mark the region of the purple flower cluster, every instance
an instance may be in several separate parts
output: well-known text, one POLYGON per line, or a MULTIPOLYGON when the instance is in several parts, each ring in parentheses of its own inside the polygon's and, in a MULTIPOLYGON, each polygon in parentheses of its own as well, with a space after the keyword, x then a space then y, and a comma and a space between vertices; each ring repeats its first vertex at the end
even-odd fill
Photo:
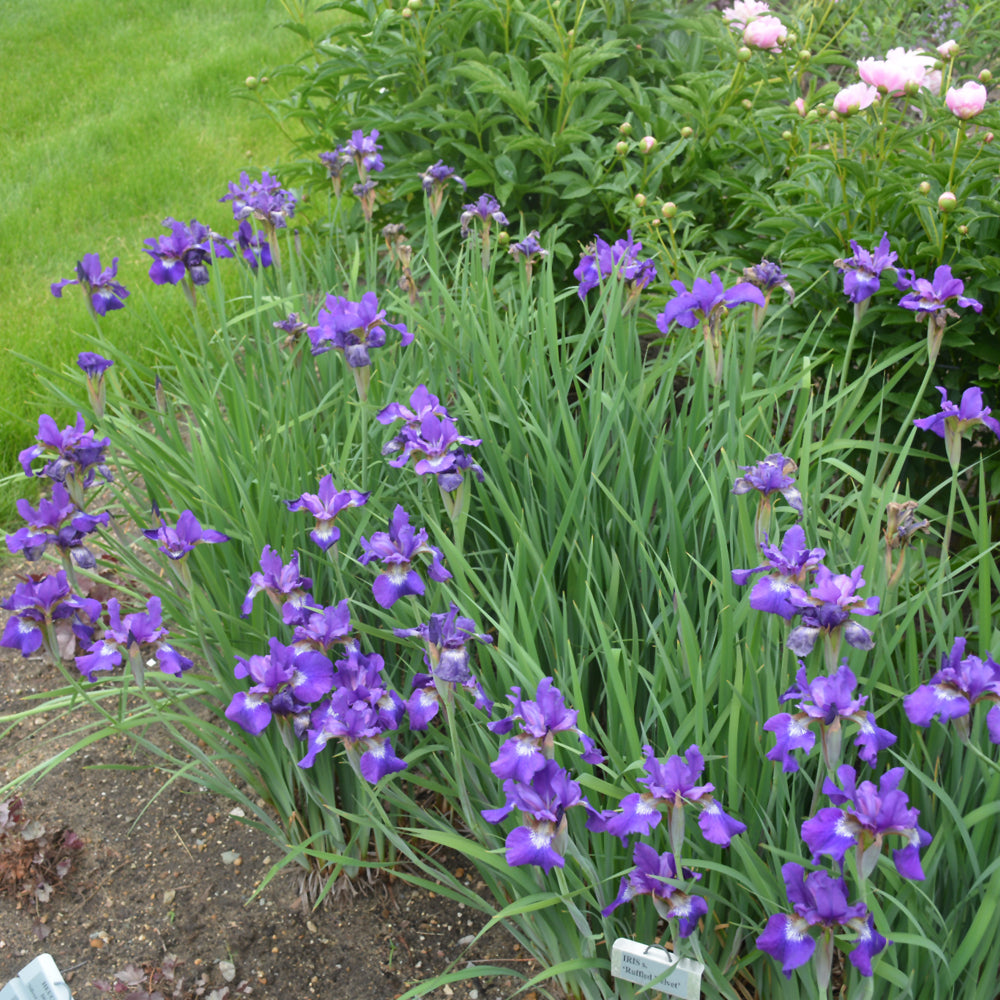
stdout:
POLYGON ((385 661, 377 654, 363 654, 356 643, 347 646, 345 658, 336 661, 332 678, 331 695, 310 712, 303 734, 309 747, 298 765, 304 768, 312 767, 317 755, 332 738, 341 740, 352 764, 364 779, 374 785, 387 775, 405 769, 407 764, 394 753, 390 734, 397 730, 405 710, 405 704, 397 693, 388 689, 383 674, 385 661))
POLYGON ((361 203, 366 220, 370 221, 374 212, 377 182, 368 175, 383 171, 384 165, 380 153, 382 145, 377 142, 379 131, 374 129, 366 136, 362 129, 353 131, 348 142, 336 145, 332 151, 320 153, 319 158, 326 168, 331 179, 336 197, 340 198, 344 171, 349 165, 354 164, 360 181, 352 186, 352 191, 361 203))
MULTIPOLYGON (((47 640, 46 629, 67 626, 76 638, 86 642, 92 641, 94 629, 92 624, 100 618, 101 606, 99 602, 73 593, 65 571, 61 570, 40 579, 30 579, 17 585, 12 595, 0 604, 5 609, 13 613, 7 622, 0 643, 4 647, 17 649, 26 657, 36 652, 47 640)), ((58 657, 58 650, 49 645, 48 650, 53 657, 58 657)))
POLYGON ((95 671, 111 671, 122 664, 122 649, 128 656, 134 672, 141 677, 146 657, 144 648, 155 646, 155 656, 162 671, 176 676, 193 667, 192 661, 164 640, 170 632, 163 626, 160 598, 153 596, 148 599, 146 610, 129 614, 122 618, 119 600, 113 597, 107 605, 109 624, 102 639, 93 643, 85 654, 76 657, 76 664, 82 675, 89 681, 94 681, 95 671))
POLYGON ((153 260, 149 274, 154 283, 158 285, 168 284, 176 285, 186 278, 191 286, 203 286, 209 282, 209 267, 213 258, 233 258, 233 252, 227 240, 194 219, 188 226, 172 218, 168 218, 162 223, 171 230, 170 235, 145 240, 146 250, 153 260))
POLYGON ((238 657, 234 673, 236 678, 241 679, 249 677, 253 683, 248 692, 240 691, 235 694, 225 712, 226 717, 252 735, 259 735, 270 723, 275 716, 299 716, 308 711, 310 705, 324 697, 333 687, 333 665, 323 653, 314 649, 283 645, 276 638, 270 638, 268 655, 254 655, 248 660, 238 657))
POLYGON ((70 496, 63 483, 56 481, 53 485, 51 499, 41 498, 36 509, 25 499, 17 500, 17 510, 28 525, 6 536, 7 547, 12 553, 19 552, 29 561, 37 561, 50 545, 58 549, 64 561, 71 559, 74 564, 84 569, 93 569, 96 563, 94 555, 84 544, 84 539, 100 525, 108 525, 110 517, 107 511, 97 515, 90 515, 79 509, 70 496))
POLYGON ((383 454, 397 454, 388 464, 396 468, 404 467, 415 456, 414 471, 419 475, 431 474, 436 476, 441 490, 447 493, 455 491, 464 481, 464 473, 471 470, 481 483, 484 478, 483 470, 472 459, 466 449, 480 445, 482 440, 459 435, 454 423, 438 398, 421 385, 411 395, 408 406, 397 402, 390 404, 377 414, 376 419, 385 426, 400 420, 405 421, 404 426, 383 449, 383 454))
POLYGON ((622 313, 628 312, 637 301, 640 294, 657 276, 657 270, 652 259, 643 259, 639 257, 643 244, 632 239, 632 231, 628 229, 626 239, 620 239, 609 245, 606 241, 595 235, 594 243, 586 248, 573 274, 579 283, 577 292, 581 300, 585 299, 590 290, 596 287, 607 278, 615 277, 625 284, 626 290, 622 313))
POLYGON ((495 733, 509 734, 517 721, 520 732, 504 743, 490 770, 503 781, 505 804, 499 808, 482 810, 483 817, 492 823, 500 823, 515 809, 520 811, 521 823, 508 834, 505 842, 507 863, 512 866, 529 864, 541 866, 546 873, 554 867, 564 867, 567 838, 567 810, 579 805, 591 809, 578 784, 554 758, 556 733, 570 731, 577 735, 585 748, 580 758, 589 763, 600 763, 604 758, 591 740, 576 727, 577 712, 566 707, 563 697, 550 678, 544 678, 539 684, 534 702, 523 700, 519 686, 512 688, 510 697, 514 710, 507 718, 489 724, 488 728, 495 733))
POLYGON ((52 417, 44 413, 39 419, 38 443, 20 452, 19 460, 26 476, 34 477, 33 462, 39 458, 46 460, 41 473, 59 483, 70 482, 71 489, 91 487, 98 475, 109 483, 113 478, 106 461, 105 453, 110 443, 109 437, 96 441, 94 431, 87 431, 83 415, 78 412, 75 424, 60 430, 52 417))
POLYGON ((230 182, 228 193, 219 199, 222 203, 228 201, 232 203, 234 217, 238 222, 253 219, 272 229, 287 227, 287 220, 293 216, 297 199, 293 193, 283 188, 278 180, 265 170, 259 180, 252 180, 246 171, 242 171, 238 183, 230 182))

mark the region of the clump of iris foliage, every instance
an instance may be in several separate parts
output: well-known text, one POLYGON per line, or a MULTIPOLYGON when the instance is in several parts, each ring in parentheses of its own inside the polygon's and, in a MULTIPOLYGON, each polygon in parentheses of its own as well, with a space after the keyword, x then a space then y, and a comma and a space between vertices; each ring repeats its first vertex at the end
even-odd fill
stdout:
MULTIPOLYGON (((2 641, 28 655, 44 648, 67 674, 55 700, 83 744, 125 729, 180 776, 229 795, 282 846, 313 900, 362 867, 387 868, 488 914, 543 964, 526 989, 554 982, 574 998, 630 995, 609 977, 611 941, 663 942, 703 964, 706 996, 797 996, 992 997, 998 964, 1000 675, 995 546, 996 387, 948 360, 980 330, 990 289, 950 210, 885 202, 873 185, 919 185, 909 156, 954 149, 948 186, 965 205, 963 150, 982 149, 995 109, 963 90, 961 51, 890 54, 852 77, 836 4, 794 12, 745 1, 689 22, 702 50, 762 91, 777 79, 848 103, 841 117, 799 115, 818 172, 844 170, 866 195, 850 229, 792 221, 780 261, 723 234, 712 251, 688 191, 673 185, 662 209, 647 176, 646 212, 595 220, 547 215, 543 192, 481 185, 483 163, 444 143, 413 154, 367 121, 345 122, 317 152, 331 195, 305 202, 269 172, 229 186, 237 231, 226 237, 191 219, 146 240, 153 283, 190 303, 192 339, 163 350, 157 367, 119 355, 101 338, 50 383, 81 415, 65 429, 46 416, 21 455, 23 471, 52 485, 8 542, 36 571, 3 604, 13 613, 2 641), (435 861, 440 845, 462 852, 488 889, 480 898, 435 861), (872 72, 913 74, 901 97, 850 90, 872 72), (829 58, 806 70, 792 42, 815 28, 829 58), (88 592, 104 566, 113 567, 118 593, 104 608, 88 592), (844 142, 874 160, 859 174, 841 154, 844 142), (240 269, 242 294, 226 297, 220 269, 240 269), (153 722, 172 734, 170 747, 145 735, 153 722), (936 239, 905 236, 926 222, 936 239), (300 246, 293 224, 315 234, 300 246)), ((54 291, 79 283, 105 331, 134 313, 126 287, 147 279, 86 258, 54 291)), ((652 116, 600 159, 611 171, 668 145, 652 116)), ((410 4, 410 16, 384 9, 379 24, 406 37, 440 9, 410 4)), ((793 204, 786 175, 758 177, 759 193, 793 204)), ((456 968, 405 996, 491 970, 456 968)), ((798 117, 789 93, 768 114, 798 117)))

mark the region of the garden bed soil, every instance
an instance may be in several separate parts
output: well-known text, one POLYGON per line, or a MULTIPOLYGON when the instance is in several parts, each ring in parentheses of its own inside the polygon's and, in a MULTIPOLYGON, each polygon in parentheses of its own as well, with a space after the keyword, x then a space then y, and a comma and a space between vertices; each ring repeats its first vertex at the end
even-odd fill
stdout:
MULTIPOLYGON (((177 971, 192 991, 198 976, 206 976, 209 990, 246 982, 256 1000, 307 1000, 311 997, 345 1000, 390 1000, 446 968, 499 964, 528 973, 538 969, 503 930, 497 927, 473 945, 468 943, 484 924, 483 916, 443 896, 410 885, 401 878, 360 879, 317 910, 302 912, 295 875, 282 873, 259 893, 255 893, 279 853, 276 845, 233 814, 233 803, 190 785, 170 783, 128 738, 115 736, 76 754, 39 782, 20 787, 25 817, 41 821, 49 832, 68 827, 82 838, 84 847, 64 881, 36 911, 8 895, 0 896, 0 987, 38 953, 49 952, 63 972, 76 1000, 93 1000, 106 995, 93 986, 131 965, 155 969, 171 954, 180 961, 177 971)), ((39 656, 23 658, 18 651, 0 648, 0 716, 26 708, 28 696, 60 686, 57 668, 39 656)), ((10 782, 52 753, 53 726, 43 717, 23 720, 4 736, 0 748, 0 784, 10 782)), ((516 978, 482 977, 419 994, 439 1000, 501 1000, 517 991, 516 978)), ((447 861, 456 877, 475 887, 477 875, 458 856, 447 861)), ((0 582, 5 597, 14 590, 16 567, 7 567, 0 582)), ((0 628, 8 615, 0 611, 0 628)))

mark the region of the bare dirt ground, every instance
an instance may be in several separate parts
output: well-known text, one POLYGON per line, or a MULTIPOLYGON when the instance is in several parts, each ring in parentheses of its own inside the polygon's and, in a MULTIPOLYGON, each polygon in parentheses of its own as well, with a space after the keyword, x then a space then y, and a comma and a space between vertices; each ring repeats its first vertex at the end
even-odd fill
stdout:
MULTIPOLYGON (((538 969, 499 927, 469 947, 485 918, 440 895, 414 887, 397 878, 359 884, 355 896, 347 894, 311 913, 296 909, 296 879, 280 875, 254 897, 277 852, 274 844, 232 814, 233 804, 196 788, 175 783, 163 789, 165 779, 125 737, 98 743, 61 764, 39 783, 19 787, 26 818, 42 822, 49 834, 68 827, 85 843, 67 876, 47 901, 34 906, 11 894, 0 895, 0 987, 39 952, 49 952, 64 972, 76 1000, 119 995, 100 992, 94 982, 116 983, 116 974, 130 966, 144 974, 141 989, 153 992, 148 977, 172 954, 180 961, 175 974, 186 983, 177 997, 233 998, 242 982, 256 1000, 306 1000, 312 996, 342 1000, 391 1000, 450 965, 455 969, 499 964, 528 973, 538 969)), ((56 688, 62 682, 56 668, 39 656, 23 658, 18 651, 0 648, 0 717, 24 709, 28 696, 56 688)), ((42 745, 54 729, 43 719, 25 719, 0 740, 0 783, 7 784, 53 751, 42 745)), ((421 994, 439 1000, 500 1000, 518 989, 514 978, 475 978, 421 994)), ((0 597, 12 593, 18 566, 9 564, 0 577, 0 597)), ((454 857, 452 873, 473 886, 477 876, 454 857)), ((158 986, 165 998, 174 996, 172 984, 158 986)), ((0 629, 8 615, 0 610, 0 629)))

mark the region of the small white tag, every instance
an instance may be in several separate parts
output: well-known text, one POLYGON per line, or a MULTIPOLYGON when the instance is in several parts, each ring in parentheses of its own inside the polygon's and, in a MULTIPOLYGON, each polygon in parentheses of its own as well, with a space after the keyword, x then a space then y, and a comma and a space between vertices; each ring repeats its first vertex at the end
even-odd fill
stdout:
POLYGON ((72 1000, 71 993, 51 955, 44 952, 22 969, 19 974, 0 991, 0 1000, 72 1000))
POLYGON ((611 973, 613 977, 636 983, 645 984, 658 980, 654 989, 665 995, 691 1000, 699 1000, 701 979, 704 968, 702 964, 689 959, 681 958, 657 946, 649 946, 624 938, 617 938, 613 944, 611 956, 611 973))

